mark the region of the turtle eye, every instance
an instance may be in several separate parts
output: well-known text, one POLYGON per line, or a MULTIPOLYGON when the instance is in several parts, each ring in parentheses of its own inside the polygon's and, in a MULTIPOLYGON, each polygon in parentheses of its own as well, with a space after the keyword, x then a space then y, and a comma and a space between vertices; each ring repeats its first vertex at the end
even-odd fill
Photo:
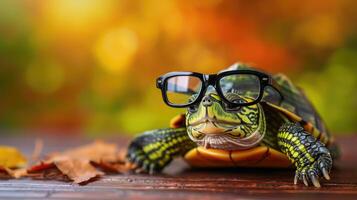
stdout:
MULTIPOLYGON (((235 103, 237 104, 246 103, 246 101, 243 101, 245 100, 241 98, 238 94, 234 93, 228 93, 226 97, 229 102, 235 103)), ((237 111, 241 109, 241 106, 234 106, 230 104, 224 103, 225 105, 225 109, 228 111, 237 111)))
POLYGON ((243 107, 239 106, 233 106, 225 103, 225 110, 228 111, 238 111, 243 107))
POLYGON ((226 99, 230 102, 239 104, 240 103, 246 103, 246 101, 239 95, 235 93, 229 93, 226 95, 226 99))
POLYGON ((197 112, 198 108, 198 106, 196 105, 192 105, 188 107, 188 111, 191 113, 197 112))
POLYGON ((236 99, 235 99, 232 101, 233 103, 242 104, 247 102, 240 98, 236 99))

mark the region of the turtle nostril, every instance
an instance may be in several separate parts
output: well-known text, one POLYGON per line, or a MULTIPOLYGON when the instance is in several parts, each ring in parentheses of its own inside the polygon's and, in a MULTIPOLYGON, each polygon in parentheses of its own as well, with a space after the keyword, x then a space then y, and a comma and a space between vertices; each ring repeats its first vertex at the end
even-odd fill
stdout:
POLYGON ((206 96, 202 99, 202 105, 206 107, 211 106, 213 103, 212 99, 210 98, 212 97, 206 96))

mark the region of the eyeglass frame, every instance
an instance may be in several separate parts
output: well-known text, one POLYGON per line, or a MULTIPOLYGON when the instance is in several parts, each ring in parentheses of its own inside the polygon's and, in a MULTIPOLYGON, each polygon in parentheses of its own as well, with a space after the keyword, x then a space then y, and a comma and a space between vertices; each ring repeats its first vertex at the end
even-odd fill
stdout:
POLYGON ((163 100, 168 106, 178 108, 182 108, 189 107, 201 101, 204 96, 206 91, 209 86, 213 86, 222 100, 230 106, 235 107, 247 106, 259 103, 262 100, 264 92, 266 86, 270 86, 276 90, 280 95, 282 99, 284 98, 280 91, 281 86, 269 75, 260 71, 254 70, 249 70, 243 69, 241 70, 236 70, 224 71, 217 74, 204 74, 196 72, 182 71, 176 71, 165 74, 156 79, 156 87, 161 90, 163 100), (237 74, 254 75, 259 78, 259 96, 255 100, 251 102, 241 103, 235 103, 230 101, 226 99, 220 86, 220 80, 226 76, 235 75, 239 75, 237 74), (192 76, 200 79, 201 83, 201 87, 197 97, 195 100, 187 104, 174 104, 170 102, 167 96, 167 80, 171 78, 178 76, 192 76))

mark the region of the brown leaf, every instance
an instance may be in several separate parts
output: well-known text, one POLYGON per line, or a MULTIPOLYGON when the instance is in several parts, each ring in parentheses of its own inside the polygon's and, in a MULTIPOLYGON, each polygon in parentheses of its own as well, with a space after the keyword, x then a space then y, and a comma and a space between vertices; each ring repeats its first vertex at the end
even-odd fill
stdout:
POLYGON ((96 168, 97 166, 104 171, 108 172, 123 173, 129 170, 128 166, 124 161, 123 152, 118 150, 117 146, 114 144, 107 143, 100 141, 93 142, 95 143, 68 150, 61 153, 54 153, 49 155, 47 159, 32 167, 28 171, 30 176, 36 179, 46 179, 50 178, 58 180, 67 178, 77 183, 82 183, 87 182, 92 179, 104 175, 104 173, 96 168), (65 178, 61 177, 65 174, 65 178))
POLYGON ((67 182, 71 182, 72 180, 66 175, 61 172, 57 167, 55 167, 46 169, 42 172, 41 173, 29 174, 28 177, 30 177, 36 180, 54 180, 67 182))
POLYGON ((24 168, 14 169, 6 168, 6 167, 4 168, 0 167, 0 179, 7 179, 16 178, 16 179, 21 177, 26 176, 27 172, 28 171, 24 168))
POLYGON ((82 183, 90 180, 90 179, 104 175, 104 173, 97 170, 94 166, 90 164, 90 160, 86 159, 72 159, 68 157, 69 158, 63 158, 59 160, 54 161, 55 164, 60 171, 67 176, 76 183, 82 183))
POLYGON ((67 181, 65 182, 71 181, 68 176, 62 173, 53 162, 51 163, 46 163, 42 162, 28 169, 28 173, 27 176, 32 178, 35 179, 41 179, 52 180, 67 181))
POLYGON ((0 167, 0 179, 8 179, 12 178, 12 176, 9 172, 10 169, 6 168, 0 167))
POLYGON ((96 166, 100 168, 104 171, 108 173, 126 173, 130 171, 132 169, 134 169, 134 166, 130 163, 123 162, 119 161, 121 162, 108 162, 92 163, 96 166))

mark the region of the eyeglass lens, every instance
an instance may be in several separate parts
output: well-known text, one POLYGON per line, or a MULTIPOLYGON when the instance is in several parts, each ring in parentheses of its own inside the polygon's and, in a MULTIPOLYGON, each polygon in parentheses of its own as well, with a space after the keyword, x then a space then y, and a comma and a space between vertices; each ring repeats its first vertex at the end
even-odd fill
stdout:
POLYGON ((231 74, 233 75, 228 75, 224 77, 219 80, 219 86, 225 99, 232 103, 249 103, 253 102, 259 98, 260 92, 260 80, 258 76, 250 74, 231 74))
POLYGON ((177 76, 171 77, 167 79, 166 91, 166 95, 168 100, 171 104, 178 105, 186 105, 195 100, 200 92, 202 87, 202 82, 200 78, 194 76, 190 76, 184 75, 182 76, 177 76))

